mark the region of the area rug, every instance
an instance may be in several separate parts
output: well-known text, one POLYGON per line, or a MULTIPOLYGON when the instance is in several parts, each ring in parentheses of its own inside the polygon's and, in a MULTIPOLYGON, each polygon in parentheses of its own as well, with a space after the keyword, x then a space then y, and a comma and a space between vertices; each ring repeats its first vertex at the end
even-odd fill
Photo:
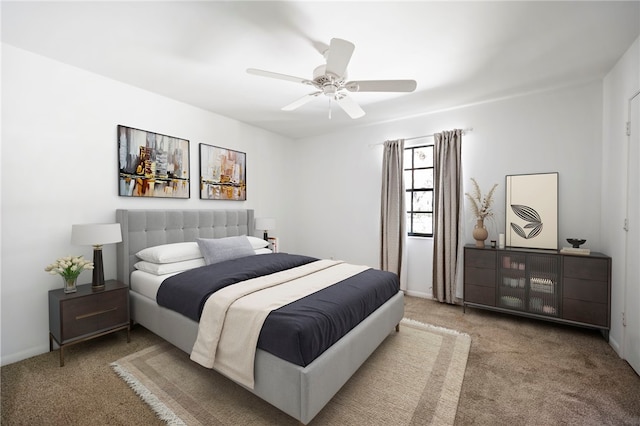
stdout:
MULTIPOLYGON (((309 425, 450 425, 454 423, 471 341, 469 335, 403 318, 399 332, 390 334, 387 338, 315 418, 309 425)), ((115 372, 169 425, 298 425, 297 421, 216 372, 205 368, 191 361, 186 353, 167 343, 162 343, 132 354, 111 364, 115 372)))

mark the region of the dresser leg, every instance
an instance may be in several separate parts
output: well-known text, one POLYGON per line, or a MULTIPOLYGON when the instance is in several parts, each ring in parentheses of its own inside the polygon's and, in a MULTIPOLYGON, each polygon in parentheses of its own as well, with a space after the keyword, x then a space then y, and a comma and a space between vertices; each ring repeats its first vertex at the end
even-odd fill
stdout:
POLYGON ((63 350, 64 352, 64 346, 60 345, 59 350, 60 367, 63 367, 64 365, 64 355, 63 350))

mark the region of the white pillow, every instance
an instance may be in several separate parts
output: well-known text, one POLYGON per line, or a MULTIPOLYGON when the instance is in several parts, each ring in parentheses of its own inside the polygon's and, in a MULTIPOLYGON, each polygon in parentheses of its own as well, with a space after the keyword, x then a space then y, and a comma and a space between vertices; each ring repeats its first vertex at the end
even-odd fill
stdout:
POLYGON ((205 266, 205 261, 203 257, 198 259, 194 259, 183 261, 161 264, 144 261, 137 262, 134 266, 136 269, 156 275, 163 275, 165 274, 181 272, 203 266, 205 266))
POLYGON ((247 236, 248 239, 250 243, 254 250, 264 248, 268 246, 269 242, 261 238, 251 236, 247 236))
POLYGON ((266 254, 273 253, 273 251, 269 249, 265 248, 261 248, 259 249, 255 249, 255 254, 266 254))
POLYGON ((238 258, 255 255, 255 252, 246 236, 236 236, 216 239, 209 239, 197 238, 198 245, 207 265, 238 258))
POLYGON ((155 246, 144 249, 135 254, 137 257, 144 261, 161 264, 177 262, 187 260, 202 258, 203 256, 197 243, 195 242, 183 242, 179 243, 174 243, 155 246))

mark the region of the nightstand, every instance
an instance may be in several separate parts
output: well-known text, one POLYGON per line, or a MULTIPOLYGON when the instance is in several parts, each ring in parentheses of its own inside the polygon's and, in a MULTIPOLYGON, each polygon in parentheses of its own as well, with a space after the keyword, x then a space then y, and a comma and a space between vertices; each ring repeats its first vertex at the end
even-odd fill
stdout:
POLYGON ((60 346, 60 367, 64 366, 64 347, 121 330, 127 330, 127 342, 130 342, 130 326, 128 286, 116 280, 107 280, 103 290, 93 291, 91 284, 78 285, 76 293, 65 294, 63 288, 49 291, 49 332, 50 350, 53 351, 53 340, 60 346))
POLYGON ((275 253, 278 253, 279 251, 279 238, 277 237, 268 237, 269 246, 268 244, 267 248, 271 250, 275 253))

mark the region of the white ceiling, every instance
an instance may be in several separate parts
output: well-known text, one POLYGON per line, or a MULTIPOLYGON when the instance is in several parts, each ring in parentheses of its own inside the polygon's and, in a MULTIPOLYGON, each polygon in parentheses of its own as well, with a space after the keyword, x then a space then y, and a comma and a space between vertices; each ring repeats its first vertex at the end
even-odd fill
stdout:
POLYGON ((323 134, 353 126, 361 126, 527 92, 573 84, 603 77, 640 34, 640 1, 540 2, 430 2, 424 1, 402 2, 273 2, 219 1, 61 2, 1 1, 3 42, 293 138, 323 134), (356 47, 348 68, 349 80, 414 79, 419 83, 415 92, 406 94, 352 93, 367 115, 354 121, 334 104, 332 118, 328 119, 329 99, 322 96, 294 111, 284 112, 280 108, 313 91, 311 87, 292 82, 249 75, 245 70, 251 67, 311 79, 313 69, 325 61, 320 52, 334 37, 350 40, 356 47))

